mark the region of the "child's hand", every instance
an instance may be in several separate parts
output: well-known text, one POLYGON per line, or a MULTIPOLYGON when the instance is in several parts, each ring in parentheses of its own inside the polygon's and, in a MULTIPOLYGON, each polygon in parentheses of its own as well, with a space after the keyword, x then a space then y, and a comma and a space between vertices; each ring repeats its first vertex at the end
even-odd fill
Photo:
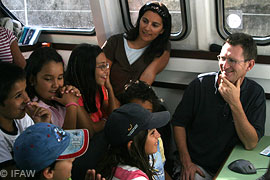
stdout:
POLYGON ((86 180, 107 180, 104 178, 102 178, 100 174, 95 175, 97 174, 96 173, 94 169, 89 169, 86 174, 85 179, 86 180))
POLYGON ((73 102, 78 104, 78 100, 79 98, 73 94, 71 93, 67 93, 69 94, 64 93, 62 97, 58 98, 60 97, 52 97, 52 100, 54 100, 61 104, 65 106, 66 105, 73 102))
POLYGON ((63 86, 63 87, 59 89, 61 94, 62 94, 62 95, 66 93, 66 94, 71 93, 77 96, 78 97, 82 96, 81 95, 79 89, 76 88, 76 87, 69 85, 65 85, 67 86, 63 86))
POLYGON ((36 102, 31 102, 27 103, 26 107, 26 111, 29 116, 33 119, 35 123, 42 122, 52 123, 51 122, 51 115, 50 111, 45 108, 38 106, 38 103, 36 102))
POLYGON ((54 100, 65 106, 66 105, 73 102, 76 103, 78 103, 78 100, 81 95, 79 90, 75 87, 68 85, 66 86, 65 86, 59 89, 60 92, 62 96, 60 97, 52 97, 52 100, 54 100))
POLYGON ((108 70, 106 81, 105 80, 105 85, 106 89, 111 89, 112 87, 111 83, 110 82, 109 72, 108 70))

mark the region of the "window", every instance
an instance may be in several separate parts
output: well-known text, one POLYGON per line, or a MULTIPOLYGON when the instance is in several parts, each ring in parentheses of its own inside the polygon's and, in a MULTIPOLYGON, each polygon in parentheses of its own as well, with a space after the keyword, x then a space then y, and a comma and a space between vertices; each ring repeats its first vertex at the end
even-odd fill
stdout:
POLYGON ((92 14, 90 8, 90 1, 88 0, 27 0, 2 0, 3 5, 22 23, 27 26, 39 26, 44 28, 55 29, 59 29, 75 31, 84 31, 89 33, 94 31, 94 27, 92 14))
POLYGON ((265 44, 270 42, 270 20, 269 22, 270 14, 270 5, 269 0, 259 0, 261 1, 253 0, 223 0, 223 4, 221 1, 218 1, 218 12, 219 20, 218 18, 219 27, 219 31, 224 38, 229 34, 237 32, 241 32, 246 33, 252 35, 258 44, 265 44))
MULTIPOLYGON (((191 22, 190 20, 190 16, 187 10, 189 10, 189 5, 187 1, 183 0, 159 0, 159 2, 161 2, 166 5, 172 17, 172 22, 171 39, 182 39, 186 37, 190 31, 190 26, 191 22)), ((128 29, 134 26, 136 22, 138 15, 138 13, 140 9, 145 3, 150 2, 150 0, 128 0, 128 3, 127 0, 122 0, 122 7, 125 24, 127 29, 128 29), (129 11, 127 12, 126 8, 129 8, 129 11)))

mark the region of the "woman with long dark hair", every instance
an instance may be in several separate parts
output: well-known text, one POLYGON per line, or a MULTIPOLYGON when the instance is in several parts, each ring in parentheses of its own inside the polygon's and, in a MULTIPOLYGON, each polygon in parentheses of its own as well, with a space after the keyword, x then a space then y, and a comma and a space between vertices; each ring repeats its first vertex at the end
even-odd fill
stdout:
POLYGON ((159 2, 150 2, 141 7, 137 21, 136 26, 124 34, 120 34, 110 37, 104 46, 103 50, 111 66, 111 81, 114 91, 117 96, 122 93, 123 93, 125 84, 129 83, 131 79, 133 81, 140 79, 151 85, 155 79, 156 75, 164 69, 169 61, 170 53, 170 44, 169 40, 171 29, 171 16, 165 5, 159 2))

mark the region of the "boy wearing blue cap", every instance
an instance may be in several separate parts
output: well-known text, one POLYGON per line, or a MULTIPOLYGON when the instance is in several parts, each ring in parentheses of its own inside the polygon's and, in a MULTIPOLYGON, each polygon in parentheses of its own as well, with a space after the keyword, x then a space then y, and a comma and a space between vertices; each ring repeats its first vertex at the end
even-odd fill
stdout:
POLYGON ((34 124, 34 121, 37 122, 43 121, 48 122, 51 116, 49 112, 45 109, 31 103, 29 98, 25 90, 26 86, 25 74, 23 69, 13 64, 1 62, 0 65, 0 115, 0 170, 2 169, 9 173, 11 169, 15 169, 15 164, 13 160, 13 154, 12 150, 15 139, 28 127, 34 124))
POLYGON ((52 124, 46 123, 38 123, 34 125, 27 128, 16 140, 14 144, 14 159, 18 168, 25 171, 34 171, 35 179, 48 179, 65 180, 70 178, 71 176, 72 163, 76 157, 83 155, 86 151, 88 147, 89 136, 87 129, 68 130, 64 130, 52 124))

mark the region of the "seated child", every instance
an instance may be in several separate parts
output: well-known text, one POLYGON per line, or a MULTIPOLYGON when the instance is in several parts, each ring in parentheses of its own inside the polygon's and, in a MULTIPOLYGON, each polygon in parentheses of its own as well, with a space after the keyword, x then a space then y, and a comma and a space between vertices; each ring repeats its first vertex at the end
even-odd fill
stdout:
POLYGON ((39 107, 35 104, 30 102, 30 100, 25 90, 26 88, 26 79, 24 70, 16 65, 15 64, 5 63, 1 62, 0 65, 0 115, 0 169, 2 168, 6 170, 10 176, 10 170, 15 168, 15 164, 13 160, 13 145, 16 138, 28 127, 34 124, 34 122, 49 122, 51 117, 50 112, 44 108, 39 107))
POLYGON ((67 83, 76 87, 79 89, 82 95, 79 100, 79 105, 85 109, 89 115, 93 125, 94 131, 97 132, 103 130, 107 116, 116 108, 119 107, 117 99, 115 98, 113 90, 111 84, 110 85, 109 72, 110 68, 105 56, 100 47, 96 45, 86 44, 87 43, 78 45, 75 49, 73 49, 69 59, 67 69, 65 75, 65 80, 67 83))
POLYGON ((65 129, 86 128, 88 129, 91 137, 93 131, 92 127, 88 120, 87 113, 83 111, 78 104, 78 100, 80 96, 80 91, 76 87, 68 85, 64 86, 64 63, 61 56, 57 52, 55 49, 48 47, 43 47, 37 49, 32 53, 27 61, 26 69, 27 81, 27 92, 32 101, 36 102, 41 106, 48 109, 52 114, 51 123, 65 129))
POLYGON ((72 162, 74 161, 76 157, 83 155, 87 149, 89 140, 88 132, 86 129, 66 130, 65 131, 58 127, 52 124, 46 123, 38 123, 34 125, 27 128, 16 140, 14 144, 14 159, 18 168, 22 170, 32 170, 35 172, 34 175, 36 179, 54 179, 58 180, 62 179, 65 180, 71 177, 72 162))
POLYGON ((131 180, 137 178, 143 180, 154 179, 155 171, 149 162, 149 156, 157 152, 158 146, 158 139, 160 135, 156 129, 167 124, 170 119, 170 113, 167 111, 152 113, 136 103, 128 103, 113 111, 105 125, 104 131, 106 138, 110 144, 109 148, 105 157, 98 167, 98 172, 103 175, 106 179, 113 180, 131 180))
MULTIPOLYGON (((160 101, 153 89, 149 85, 142 81, 138 80, 130 83, 126 86, 125 91, 122 95, 123 98, 121 104, 134 103, 136 103, 140 105, 151 112, 157 112, 160 108, 160 101)), ((168 179, 171 179, 167 173, 164 169, 165 161, 166 159, 164 153, 163 141, 162 140, 160 136, 158 143, 158 151, 153 155, 154 159, 153 160, 151 155, 150 158, 150 163, 153 164, 156 171, 156 175, 158 175, 154 178, 157 180, 165 180, 165 176, 167 180, 168 179)))

